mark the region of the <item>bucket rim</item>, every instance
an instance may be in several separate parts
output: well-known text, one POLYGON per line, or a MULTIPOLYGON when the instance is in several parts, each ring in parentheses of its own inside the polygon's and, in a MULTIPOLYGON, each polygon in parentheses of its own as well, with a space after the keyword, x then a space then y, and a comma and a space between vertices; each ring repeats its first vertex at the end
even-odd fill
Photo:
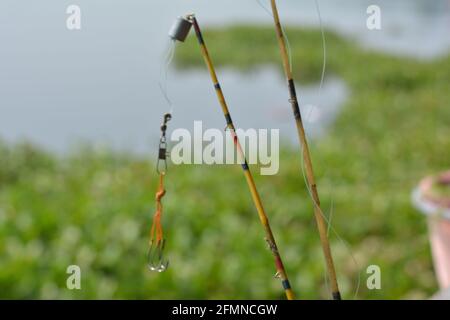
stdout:
POLYGON ((440 216, 450 220, 450 197, 441 197, 433 195, 431 191, 432 187, 437 183, 441 183, 450 185, 450 171, 446 171, 439 174, 425 177, 414 190, 412 194, 412 199, 414 206, 424 214, 430 216, 440 216))

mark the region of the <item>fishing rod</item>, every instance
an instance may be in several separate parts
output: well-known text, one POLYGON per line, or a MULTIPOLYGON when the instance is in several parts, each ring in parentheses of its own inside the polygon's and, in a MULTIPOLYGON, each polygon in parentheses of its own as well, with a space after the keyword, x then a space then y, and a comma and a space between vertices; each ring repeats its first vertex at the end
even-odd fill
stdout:
POLYGON ((201 53, 208 69, 223 113, 226 121, 226 127, 231 134, 242 164, 242 168, 254 203, 258 213, 260 221, 265 231, 265 239, 273 255, 277 272, 274 277, 281 279, 282 285, 288 300, 294 300, 295 296, 290 284, 286 271, 284 266, 267 216, 247 161, 243 150, 236 133, 235 127, 233 122, 222 90, 212 61, 207 48, 198 22, 194 14, 190 14, 184 17, 180 17, 176 22, 168 34, 173 39, 182 42, 184 42, 188 35, 192 26, 194 27, 195 33, 201 49, 201 53))
POLYGON ((326 222, 321 209, 320 200, 315 179, 311 157, 307 139, 298 102, 295 84, 292 73, 291 65, 287 48, 286 41, 275 0, 271 0, 271 7, 281 54, 284 71, 287 79, 290 97, 290 101, 294 115, 298 134, 302 149, 304 163, 306 171, 306 178, 309 191, 313 201, 315 218, 318 229, 327 268, 328 275, 331 285, 333 300, 341 300, 341 295, 339 289, 332 255, 328 238, 326 222))

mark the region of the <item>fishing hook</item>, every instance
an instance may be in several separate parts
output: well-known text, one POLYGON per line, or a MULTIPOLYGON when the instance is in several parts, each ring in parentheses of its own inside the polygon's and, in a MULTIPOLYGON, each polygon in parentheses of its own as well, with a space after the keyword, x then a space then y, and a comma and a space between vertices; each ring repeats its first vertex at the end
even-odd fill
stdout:
POLYGON ((148 266, 151 271, 162 272, 166 271, 169 265, 169 261, 168 260, 164 258, 164 254, 165 240, 164 239, 160 240, 151 240, 150 245, 148 253, 148 266))

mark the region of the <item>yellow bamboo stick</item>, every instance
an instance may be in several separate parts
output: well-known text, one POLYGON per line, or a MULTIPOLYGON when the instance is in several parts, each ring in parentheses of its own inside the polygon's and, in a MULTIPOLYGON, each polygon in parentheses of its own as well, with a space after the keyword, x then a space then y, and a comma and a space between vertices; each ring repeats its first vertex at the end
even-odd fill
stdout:
POLYGON ((327 234, 327 227, 320 205, 320 201, 315 180, 312 162, 308 144, 298 103, 297 96, 287 49, 283 29, 281 24, 277 7, 275 0, 271 0, 271 4, 276 32, 281 54, 283 66, 288 83, 290 95, 290 100, 296 122, 297 130, 300 142, 303 147, 303 157, 305 166, 307 183, 313 199, 314 211, 323 251, 326 263, 328 276, 330 281, 332 292, 332 296, 334 300, 341 300, 333 259, 327 234))
POLYGON ((274 238, 270 225, 269 220, 265 212, 260 196, 258 192, 251 172, 248 166, 245 156, 238 138, 235 132, 235 128, 229 112, 227 104, 218 80, 216 72, 206 46, 199 26, 195 16, 192 15, 188 17, 192 22, 201 48, 201 52, 208 69, 215 88, 218 99, 227 123, 227 127, 230 131, 239 154, 240 155, 245 176, 251 195, 259 216, 262 225, 265 231, 266 239, 274 258, 277 271, 276 276, 280 278, 288 301, 296 298, 292 289, 274 238))

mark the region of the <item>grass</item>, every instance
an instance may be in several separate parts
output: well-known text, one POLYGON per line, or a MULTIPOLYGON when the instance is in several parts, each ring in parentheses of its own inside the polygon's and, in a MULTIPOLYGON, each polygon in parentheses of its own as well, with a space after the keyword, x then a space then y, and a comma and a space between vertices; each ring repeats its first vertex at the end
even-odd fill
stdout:
MULTIPOLYGON (((207 166, 172 166, 167 179, 164 224, 168 239, 167 251, 172 266, 164 274, 152 274, 146 270, 145 255, 157 180, 152 163, 137 157, 86 148, 64 158, 58 158, 28 145, 10 146, 0 145, 0 298, 218 298, 284 298, 279 282, 272 277, 275 270, 239 167, 207 166), (82 291, 70 291, 65 288, 66 267, 77 263, 82 269, 82 291)), ((359 266, 354 264, 345 245, 332 235, 332 245, 344 298, 351 298, 360 268, 362 285, 358 297, 364 299, 426 298, 437 290, 432 267, 425 219, 411 206, 410 195, 412 189, 422 177, 449 168, 446 150, 450 150, 450 89, 450 57, 445 57, 429 63, 367 51, 331 32, 327 32, 329 74, 343 78, 351 89, 351 95, 327 136, 311 145, 319 186, 325 208, 334 207, 333 226, 349 244, 359 266), (382 289, 371 291, 366 288, 366 268, 374 263, 382 269, 382 289)), ((296 149, 285 148, 281 154, 280 175, 256 178, 271 220, 294 288, 301 298, 328 298, 324 277, 323 260, 310 204, 299 169, 300 162, 296 149)), ((279 53, 272 27, 237 27, 207 30, 204 35, 217 65, 245 70, 268 64, 279 66, 279 53)), ((317 82, 321 69, 322 52, 320 32, 315 30, 288 28, 293 55, 295 77, 302 82, 317 82)), ((176 62, 179 68, 204 68, 196 42, 191 38, 177 53, 176 62)))

